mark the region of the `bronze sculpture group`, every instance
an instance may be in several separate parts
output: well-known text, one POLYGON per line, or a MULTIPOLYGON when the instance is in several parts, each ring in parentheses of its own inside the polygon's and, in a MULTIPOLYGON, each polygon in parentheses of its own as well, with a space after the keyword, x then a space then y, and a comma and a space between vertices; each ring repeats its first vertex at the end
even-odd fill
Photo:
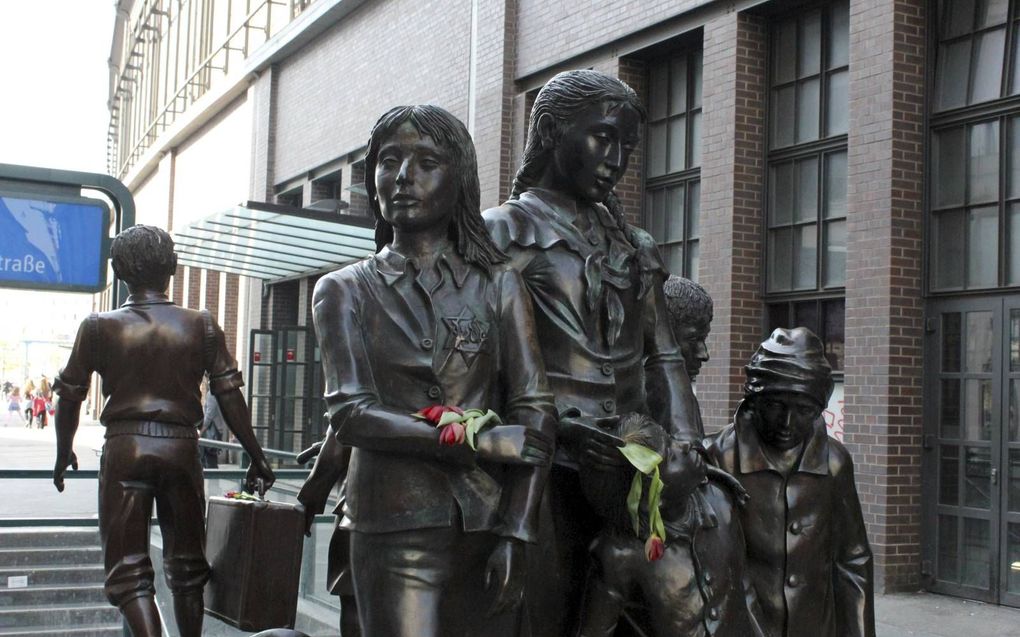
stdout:
MULTIPOLYGON (((626 222, 614 189, 639 141, 646 113, 636 94, 621 81, 591 70, 557 74, 536 96, 524 156, 508 202, 482 213, 474 148, 464 124, 434 105, 392 108, 378 120, 368 142, 365 183, 376 219, 376 255, 322 277, 313 294, 314 325, 322 355, 329 423, 327 438, 299 498, 307 507, 309 526, 338 480, 344 493, 330 550, 330 591, 340 595, 342 636, 570 636, 651 635, 874 636, 872 564, 848 453, 827 436, 820 415, 833 388, 821 341, 805 329, 775 330, 746 366, 745 395, 730 426, 706 438, 691 381, 706 360, 712 301, 700 285, 668 276, 652 237, 626 222)), ((62 403, 82 400, 90 370, 101 372, 110 401, 102 419, 109 429, 103 475, 135 462, 140 437, 174 433, 158 411, 107 416, 119 394, 106 379, 119 365, 104 350, 102 366, 90 357, 96 335, 109 333, 101 317, 84 322, 70 362, 55 384, 62 403), (129 439, 111 437, 123 427, 129 439)), ((119 542, 107 540, 108 594, 131 619, 134 599, 151 600, 151 575, 116 571, 119 542)), ((194 373, 208 372, 230 427, 241 437, 251 430, 230 401, 240 379, 218 353, 194 373)), ((207 576, 195 556, 184 556, 172 587, 183 601, 207 576)), ((68 463, 74 424, 66 407, 58 409, 57 482, 68 463)), ((132 317, 166 287, 162 278, 119 312, 132 317)), ((109 520, 136 505, 106 494, 109 520)), ((105 337, 130 355, 134 332, 105 337)), ((203 315, 192 313, 213 339, 223 334, 203 315)), ((174 387, 190 398, 190 376, 174 387)), ((254 470, 272 481, 268 465, 254 470)))

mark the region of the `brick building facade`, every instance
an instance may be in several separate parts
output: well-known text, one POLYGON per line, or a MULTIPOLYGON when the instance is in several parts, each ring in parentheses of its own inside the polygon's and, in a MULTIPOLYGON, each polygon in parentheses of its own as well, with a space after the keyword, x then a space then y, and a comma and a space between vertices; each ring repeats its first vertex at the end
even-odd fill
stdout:
MULTIPOLYGON (((133 137, 114 114, 111 169, 174 231, 243 199, 365 217, 362 155, 369 130, 382 111, 401 103, 437 103, 467 122, 477 145, 483 208, 506 198, 521 154, 534 93, 557 71, 591 67, 625 79, 650 107, 646 133, 618 190, 630 220, 652 231, 673 271, 699 280, 716 300, 710 354, 697 388, 707 429, 724 426, 741 396, 742 366, 772 326, 804 324, 822 335, 840 382, 826 419, 851 451, 876 561, 878 588, 883 591, 929 589, 1020 606, 1020 379, 1020 312, 1010 296, 1020 282, 1020 234, 1011 230, 1020 217, 1013 154, 1020 146, 1019 2, 908 0, 596 0, 450 0, 446 2, 318 0, 294 3, 265 42, 230 59, 230 70, 209 69, 204 91, 149 139, 133 137), (214 166, 203 172, 198 152, 219 140, 214 166), (207 201, 187 197, 198 187, 207 201)), ((174 278, 173 298, 210 307, 227 329, 244 364, 250 366, 251 330, 308 327, 310 291, 322 269, 281 281, 187 268, 174 278)), ((303 403, 283 413, 307 419, 291 441, 296 446, 318 435, 316 351, 311 339, 286 361, 308 363, 300 372, 303 403)), ((129 26, 162 2, 124 2, 129 26)))

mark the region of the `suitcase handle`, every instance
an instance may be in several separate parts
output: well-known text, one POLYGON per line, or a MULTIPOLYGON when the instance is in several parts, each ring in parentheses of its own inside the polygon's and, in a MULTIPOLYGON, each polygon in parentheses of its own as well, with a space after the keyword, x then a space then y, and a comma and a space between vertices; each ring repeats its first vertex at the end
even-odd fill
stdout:
POLYGON ((266 488, 264 479, 260 477, 256 479, 256 490, 261 500, 265 500, 265 494, 267 490, 266 488))

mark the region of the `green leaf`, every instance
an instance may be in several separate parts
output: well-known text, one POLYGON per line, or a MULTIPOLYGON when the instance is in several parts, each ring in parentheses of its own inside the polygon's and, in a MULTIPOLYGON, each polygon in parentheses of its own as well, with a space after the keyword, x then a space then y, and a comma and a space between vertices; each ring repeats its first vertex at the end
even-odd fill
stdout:
POLYGON ((478 412, 478 415, 474 417, 474 420, 479 423, 477 426, 477 431, 479 431, 486 425, 491 422, 494 425, 502 424, 502 422, 498 415, 493 410, 489 409, 486 413, 482 414, 479 410, 469 410, 472 411, 478 412))
POLYGON ((642 445, 635 443, 628 443, 619 448, 621 452, 636 469, 640 472, 647 475, 651 473, 662 461, 662 456, 650 449, 642 445))
POLYGON ((423 414, 416 412, 411 414, 410 414, 413 418, 425 421, 428 421, 428 417, 427 419, 423 414))
POLYGON ((642 474, 639 472, 635 472, 627 499, 627 509, 631 519, 635 533, 640 538, 640 527, 638 515, 641 497, 643 488, 642 481, 642 474))
POLYGON ((483 412, 479 409, 475 408, 465 409, 463 415, 466 418, 475 418, 483 415, 483 412))
POLYGON ((478 418, 470 418, 465 422, 466 440, 468 444, 473 450, 477 451, 475 440, 476 434, 480 428, 477 424, 478 418))
POLYGON ((456 413, 456 412, 450 411, 443 413, 436 427, 441 427, 447 425, 451 423, 460 423, 465 421, 465 417, 456 413))
POLYGON ((649 515, 649 529, 650 533, 657 534, 660 538, 665 539, 665 531, 660 509, 661 501, 661 495, 665 485, 661 479, 659 468, 655 467, 651 480, 648 499, 649 515))

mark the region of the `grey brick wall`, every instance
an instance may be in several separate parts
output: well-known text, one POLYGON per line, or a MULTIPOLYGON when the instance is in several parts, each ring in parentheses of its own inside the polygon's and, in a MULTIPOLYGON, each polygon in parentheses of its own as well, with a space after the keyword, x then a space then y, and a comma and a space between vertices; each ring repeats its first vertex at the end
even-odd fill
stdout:
MULTIPOLYGON (((430 103, 444 107, 463 120, 467 117, 471 32, 471 0, 447 0, 439 11, 434 4, 412 0, 391 0, 367 3, 280 64, 275 101, 275 147, 269 161, 275 182, 286 180, 363 147, 377 118, 390 107, 403 104, 430 103)), ((481 2, 483 9, 493 3, 481 2)))
POLYGON ((633 3, 616 0, 519 0, 517 67, 519 77, 530 75, 571 57, 584 53, 618 39, 621 35, 631 33, 684 13, 697 6, 706 4, 705 0, 641 0, 633 3))
POLYGON ((474 103, 469 125, 472 130, 478 156, 480 185, 482 194, 481 209, 499 205, 509 194, 515 168, 512 164, 511 142, 514 89, 514 55, 517 0, 479 0, 478 5, 474 84, 474 103))

